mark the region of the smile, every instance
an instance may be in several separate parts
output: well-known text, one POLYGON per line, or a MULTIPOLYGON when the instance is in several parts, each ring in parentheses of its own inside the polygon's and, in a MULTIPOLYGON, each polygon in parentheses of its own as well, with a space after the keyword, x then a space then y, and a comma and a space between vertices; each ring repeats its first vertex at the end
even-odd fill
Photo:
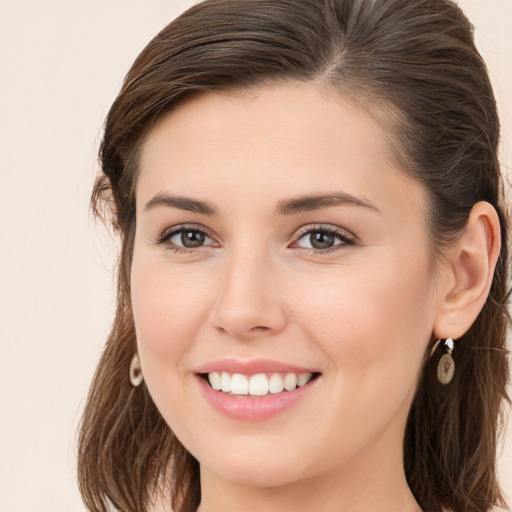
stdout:
POLYGON ((210 385, 214 390, 233 395, 240 395, 261 397, 270 394, 278 394, 284 392, 289 392, 306 385, 314 378, 315 374, 310 372, 298 373, 259 373, 252 375, 246 375, 239 373, 234 373, 214 371, 207 374, 207 379, 210 385))
POLYGON ((212 408, 223 416, 240 421, 262 421, 284 413, 306 400, 320 384, 322 374, 315 369, 300 367, 281 362, 261 359, 249 361, 239 361, 231 359, 224 359, 208 363, 198 368, 195 373, 202 394, 212 408))

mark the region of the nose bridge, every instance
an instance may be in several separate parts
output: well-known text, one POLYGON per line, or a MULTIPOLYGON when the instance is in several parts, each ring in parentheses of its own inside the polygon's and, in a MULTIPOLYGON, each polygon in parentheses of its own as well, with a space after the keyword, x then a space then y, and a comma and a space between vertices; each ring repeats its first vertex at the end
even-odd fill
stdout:
POLYGON ((269 251, 259 244, 242 243, 231 249, 225 257, 220 288, 215 310, 214 321, 216 328, 228 333, 237 338, 252 338, 259 335, 269 335, 277 333, 284 327, 285 321, 284 310, 281 303, 282 297, 279 291, 279 281, 276 265, 269 251))

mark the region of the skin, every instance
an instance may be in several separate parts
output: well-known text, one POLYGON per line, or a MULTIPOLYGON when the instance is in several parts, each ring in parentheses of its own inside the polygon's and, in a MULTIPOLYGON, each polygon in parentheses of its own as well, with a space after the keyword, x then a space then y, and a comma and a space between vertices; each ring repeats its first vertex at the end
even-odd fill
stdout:
MULTIPOLYGON (((231 511, 420 511, 405 481, 402 459, 404 428, 426 349, 436 336, 454 337, 469 327, 473 313, 460 321, 461 304, 476 303, 463 293, 481 284, 477 297, 485 297, 492 274, 487 258, 481 265, 461 256, 461 244, 434 267, 425 225, 426 191, 394 163, 384 130, 353 102, 319 85, 287 84, 235 95, 209 93, 189 101, 163 117, 151 131, 144 145, 136 191, 137 223, 131 281, 138 348, 146 384, 163 417, 187 449, 201 462, 202 512, 231 511), (314 387, 296 406, 264 421, 242 421, 219 415, 201 395, 195 370, 201 365, 220 358, 277 360, 322 372, 314 387), (276 206, 297 196, 346 193, 356 200, 290 214, 276 214, 276 206), (164 204, 145 207, 151 200, 162 195, 185 197, 208 203, 217 213, 211 216, 164 204), (157 244, 168 228, 182 225, 207 233, 204 245, 183 252, 179 234, 157 244), (313 249, 307 229, 337 229, 332 249, 313 249)), ((474 248, 496 253, 496 225, 489 210, 475 213, 474 248)))

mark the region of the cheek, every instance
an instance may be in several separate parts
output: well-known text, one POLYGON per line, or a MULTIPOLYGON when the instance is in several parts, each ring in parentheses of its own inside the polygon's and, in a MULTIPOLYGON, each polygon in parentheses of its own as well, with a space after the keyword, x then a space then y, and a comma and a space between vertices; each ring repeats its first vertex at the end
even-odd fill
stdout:
POLYGON ((428 300, 429 279, 428 272, 418 272, 418 266, 410 271, 394 259, 381 257, 375 265, 365 265, 363 271, 352 268, 341 268, 324 275, 317 274, 310 280, 301 279, 302 288, 294 295, 298 297, 295 309, 300 312, 303 327, 329 357, 334 371, 357 387, 367 377, 369 382, 379 378, 390 381, 407 379, 412 382, 416 380, 425 349, 431 337, 433 322, 433 312, 428 300))
MULTIPOLYGON (((428 283, 424 275, 417 273, 406 274, 393 265, 386 266, 386 262, 382 261, 380 272, 346 273, 343 279, 322 281, 317 278, 315 287, 309 286, 300 293, 303 326, 327 358, 326 375, 329 381, 327 401, 330 405, 332 421, 326 423, 325 438, 335 439, 341 436, 345 441, 336 456, 347 456, 364 442, 376 438, 383 429, 392 424, 404 424, 415 392, 425 350, 431 335, 432 322, 431 315, 424 303, 428 283)), ((332 446, 333 453, 338 449, 332 446)))
POLYGON ((160 342, 166 345, 171 341, 169 337, 174 331, 178 336, 185 328, 189 329, 197 323, 197 317, 200 313, 202 304, 206 301, 208 286, 203 276, 196 273, 184 272, 171 267, 162 262, 158 262, 147 266, 134 264, 132 272, 131 289, 132 304, 139 341, 155 344, 155 350, 160 342), (196 318, 192 323, 191 317, 196 318))
POLYGON ((144 377, 154 399, 158 402, 158 390, 175 389, 176 379, 182 377, 186 371, 186 355, 205 319, 208 300, 208 286, 203 277, 170 268, 163 262, 143 266, 135 260, 132 271, 131 294, 137 341, 144 377))

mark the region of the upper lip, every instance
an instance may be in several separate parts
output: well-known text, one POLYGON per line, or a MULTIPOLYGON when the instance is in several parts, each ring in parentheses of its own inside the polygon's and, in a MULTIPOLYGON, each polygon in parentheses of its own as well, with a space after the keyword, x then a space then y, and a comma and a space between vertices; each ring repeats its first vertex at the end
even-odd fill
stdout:
POLYGON ((265 359, 240 360, 232 359, 219 359, 203 364, 196 369, 196 373, 201 374, 211 373, 215 371, 220 372, 237 373, 247 375, 251 375, 261 373, 319 373, 315 370, 275 360, 265 359))

